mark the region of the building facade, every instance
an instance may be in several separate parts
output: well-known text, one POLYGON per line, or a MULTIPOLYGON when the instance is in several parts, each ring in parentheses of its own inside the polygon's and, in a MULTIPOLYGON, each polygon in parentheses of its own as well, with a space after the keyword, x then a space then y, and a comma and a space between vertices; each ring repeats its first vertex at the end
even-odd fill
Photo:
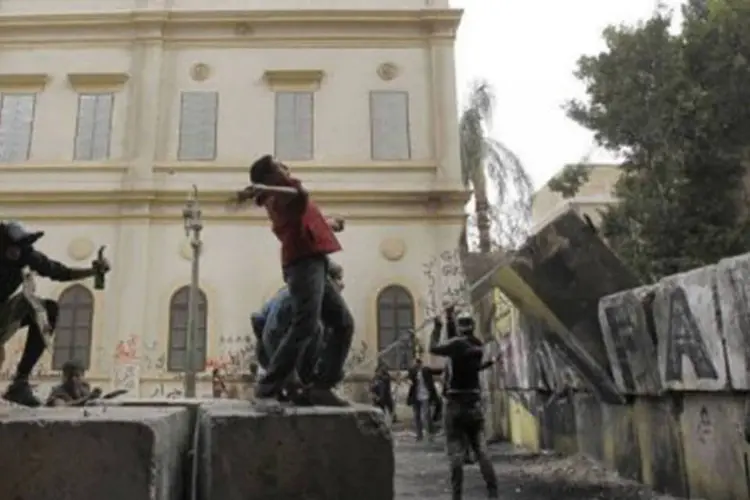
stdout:
MULTIPOLYGON (((341 236, 344 251, 334 257, 345 268, 345 296, 357 321, 354 351, 367 359, 404 329, 419 323, 441 285, 426 276, 425 267, 456 247, 467 198, 460 176, 453 45, 461 11, 449 9, 447 0, 318 0, 313 11, 305 0, 181 0, 39 1, 7 0, 0 3, 0 202, 2 216, 47 231, 38 248, 69 265, 88 266, 102 244, 113 265, 105 291, 95 291, 89 282, 71 286, 39 280, 40 292, 62 302, 54 352, 47 353, 36 378, 48 384, 66 358, 84 361, 95 384, 126 388, 143 397, 178 394, 185 361, 185 334, 190 257, 181 211, 192 185, 197 185, 204 223, 198 344, 203 367, 244 371, 252 352, 249 316, 282 285, 278 246, 262 211, 253 208, 230 214, 223 203, 231 192, 246 185, 252 159, 271 152, 289 164, 327 214, 345 217, 348 226, 341 236)), ((22 334, 10 343, 2 374, 10 377, 21 351, 22 334)), ((393 369, 408 362, 407 353, 392 354, 393 369)), ((207 379, 199 391, 211 392, 207 379)))
POLYGON ((573 208, 580 213, 588 215, 596 225, 601 219, 599 211, 616 202, 613 192, 615 184, 619 177, 620 171, 617 164, 590 164, 589 169, 589 180, 582 185, 574 197, 565 200, 559 193, 552 192, 546 185, 533 194, 532 215, 533 232, 535 232, 569 208, 573 208))

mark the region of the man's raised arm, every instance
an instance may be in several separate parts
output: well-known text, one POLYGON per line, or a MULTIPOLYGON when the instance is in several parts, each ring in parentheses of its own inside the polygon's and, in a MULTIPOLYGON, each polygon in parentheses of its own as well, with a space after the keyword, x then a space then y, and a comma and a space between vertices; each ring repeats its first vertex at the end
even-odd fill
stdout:
POLYGON ((57 261, 50 259, 45 255, 39 251, 33 250, 28 260, 28 266, 41 276, 60 282, 67 282, 80 280, 95 276, 98 272, 93 266, 90 268, 71 268, 57 261))

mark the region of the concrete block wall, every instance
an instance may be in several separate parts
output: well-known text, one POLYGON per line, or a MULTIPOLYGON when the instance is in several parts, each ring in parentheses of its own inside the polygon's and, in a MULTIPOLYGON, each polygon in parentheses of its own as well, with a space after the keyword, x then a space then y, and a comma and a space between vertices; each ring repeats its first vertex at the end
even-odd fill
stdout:
POLYGON ((291 500, 328 500, 336 498, 358 498, 362 500, 394 500, 394 461, 392 437, 381 412, 365 406, 342 408, 288 408, 283 411, 260 411, 249 402, 225 400, 165 400, 126 400, 106 407, 29 409, 13 407, 0 413, 0 441, 7 452, 0 454, 0 498, 34 500, 244 500, 248 498, 283 498, 291 500), (364 482, 372 486, 363 489, 364 482))
MULTIPOLYGON (((627 289, 599 297, 597 315, 598 327, 581 332, 568 331, 519 302, 519 326, 499 341, 503 363, 492 375, 497 397, 505 398, 494 410, 493 421, 505 422, 494 429, 519 444, 535 449, 552 449, 566 453, 585 453, 601 460, 624 476, 642 481, 660 491, 683 497, 712 500, 750 499, 750 254, 721 261, 717 264, 666 278, 654 285, 627 289), (592 371, 561 348, 560 339, 568 335, 574 342, 577 335, 587 336, 589 345, 603 344, 607 359, 601 360, 596 352, 590 354, 600 365, 599 376, 606 371, 622 397, 621 405, 604 400, 595 388, 602 381, 592 380, 592 371)), ((577 317, 568 311, 568 321, 586 325, 585 311, 577 317)), ((565 316, 548 302, 552 315, 565 316)), ((535 270, 536 280, 542 279, 542 269, 535 270)), ((538 287, 531 290, 543 301, 538 287)), ((574 249, 586 255, 586 249, 578 247, 574 249)))

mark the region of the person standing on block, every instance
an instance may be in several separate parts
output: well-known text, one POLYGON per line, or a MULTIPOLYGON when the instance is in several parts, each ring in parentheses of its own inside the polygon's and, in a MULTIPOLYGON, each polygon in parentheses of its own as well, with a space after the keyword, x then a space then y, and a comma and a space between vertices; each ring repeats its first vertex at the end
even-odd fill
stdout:
POLYGON ((322 354, 326 371, 309 387, 305 388, 310 402, 317 405, 340 406, 349 404, 333 394, 333 387, 343 380, 343 365, 350 349, 354 328, 354 320, 339 291, 327 278, 330 263, 328 256, 341 250, 341 246, 334 233, 343 230, 344 222, 340 219, 326 219, 298 180, 292 177, 289 169, 270 155, 265 155, 253 163, 250 169, 250 186, 236 194, 234 201, 238 204, 254 198, 256 205, 265 207, 272 226, 272 230, 281 244, 281 264, 292 307, 291 324, 270 360, 266 373, 259 380, 255 389, 255 400, 262 403, 277 401, 282 395, 285 383, 295 369, 300 352, 306 343, 317 335, 321 321, 333 330, 322 354), (260 189, 255 185, 293 187, 295 193, 283 193, 260 189))

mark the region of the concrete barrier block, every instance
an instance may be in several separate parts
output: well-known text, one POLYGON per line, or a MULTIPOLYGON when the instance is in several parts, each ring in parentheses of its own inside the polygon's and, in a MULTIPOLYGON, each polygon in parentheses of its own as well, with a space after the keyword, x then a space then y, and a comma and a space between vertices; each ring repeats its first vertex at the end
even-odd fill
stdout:
POLYGON ((750 253, 737 257, 723 260, 716 266, 717 274, 717 286, 726 350, 729 372, 729 377, 732 388, 743 390, 750 390, 750 253))
POLYGON ((191 432, 188 412, 182 409, 109 407, 85 409, 71 408, 49 409, 15 409, 0 418, 0 441, 5 451, 0 456, 0 496, 5 499, 42 500, 182 500, 184 493, 183 460, 191 432))
POLYGON ((571 395, 550 395, 547 400, 542 402, 541 408, 537 412, 541 427, 540 431, 543 448, 554 450, 567 455, 575 454, 579 451, 576 421, 576 405, 571 395))
MULTIPOLYGON (((644 482, 653 487, 656 491, 665 492, 680 498, 689 496, 679 420, 674 416, 680 411, 680 403, 671 398, 638 397, 635 402, 634 415, 638 440, 638 446, 641 451, 642 474, 644 482)), ((674 398, 682 398, 682 393, 674 394, 674 398)))
POLYGON ((657 395, 661 392, 661 380, 659 374, 656 347, 656 336, 652 315, 652 303, 656 287, 650 286, 633 289, 604 297, 599 301, 599 319, 614 379, 618 387, 624 394, 657 395))
POLYGON ((726 360, 721 329, 719 324, 720 318, 716 284, 716 266, 707 266, 696 270, 666 278, 660 282, 655 291, 653 305, 654 326, 657 335, 659 370, 665 388, 675 390, 717 391, 727 389, 727 379, 726 360))
POLYGON ((394 461, 392 437, 380 411, 364 406, 345 408, 290 408, 281 413, 259 412, 251 403, 226 401, 203 405, 199 411, 203 451, 200 468, 201 500, 246 500, 252 498, 264 499, 311 500, 349 499, 366 500, 392 500, 394 496, 394 461))
POLYGON ((750 491, 748 484, 747 456, 750 449, 743 437, 745 394, 707 393, 684 394, 683 411, 680 418, 689 490, 691 498, 704 498, 714 500, 732 500, 750 498, 750 491))
POLYGON ((593 394, 580 393, 575 395, 574 399, 575 405, 575 414, 578 442, 578 448, 579 452, 587 455, 597 460, 604 460, 604 445, 605 433, 610 431, 603 426, 602 404, 593 394))
POLYGON ((642 473, 641 452, 634 417, 634 405, 627 405, 602 405, 603 417, 604 439, 603 447, 604 453, 604 462, 622 476, 637 481, 642 481, 642 473))

